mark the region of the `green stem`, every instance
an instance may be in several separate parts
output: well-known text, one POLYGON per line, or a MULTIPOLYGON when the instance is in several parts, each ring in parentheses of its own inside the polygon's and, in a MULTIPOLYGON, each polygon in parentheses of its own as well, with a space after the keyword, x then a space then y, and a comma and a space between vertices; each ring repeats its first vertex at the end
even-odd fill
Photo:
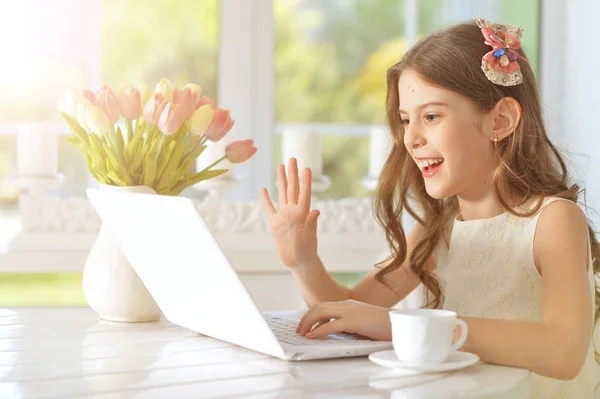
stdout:
MULTIPOLYGON (((126 143, 128 143, 131 141, 133 134, 133 127, 132 120, 128 119, 125 120, 126 134, 126 143)), ((136 123, 137 125, 137 121, 136 119, 136 123)))
POLYGON ((168 140, 166 135, 165 134, 162 134, 162 136, 160 138, 159 144, 158 145, 157 154, 160 158, 160 155, 165 145, 167 140, 168 140))
POLYGON ((149 144, 153 138, 155 134, 155 130, 157 130, 154 125, 150 125, 150 126, 146 135, 145 142, 147 146, 149 144))
POLYGON ((204 135, 202 135, 202 137, 199 142, 200 144, 198 145, 204 145, 204 144, 207 140, 206 136, 204 135))
POLYGON ((223 156, 216 161, 211 164, 202 170, 202 171, 196 173, 201 173, 206 171, 208 170, 219 163, 227 158, 226 156, 223 156))

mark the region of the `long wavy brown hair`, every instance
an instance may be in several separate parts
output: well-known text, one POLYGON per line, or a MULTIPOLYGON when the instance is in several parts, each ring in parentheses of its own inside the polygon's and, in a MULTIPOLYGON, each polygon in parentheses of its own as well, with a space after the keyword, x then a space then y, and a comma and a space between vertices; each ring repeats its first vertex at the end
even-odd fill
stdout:
MULTIPOLYGON (((535 77, 528 62, 520 61, 523 83, 515 86, 500 86, 489 81, 481 70, 481 59, 490 50, 475 22, 455 25, 426 37, 414 45, 399 62, 388 69, 386 106, 387 122, 393 141, 393 148, 383 167, 376 193, 374 208, 377 219, 384 229, 392 254, 378 266, 385 264, 376 276, 377 280, 391 287, 391 283, 385 279, 385 275, 401 267, 407 256, 407 240, 402 225, 402 216, 406 210, 424 229, 424 234, 410 255, 410 269, 419 277, 427 291, 427 307, 440 308, 443 303, 443 294, 429 262, 435 247, 443 236, 443 230, 458 212, 458 200, 454 197, 441 200, 428 197, 420 170, 413 161, 403 143, 404 131, 399 112, 398 80, 403 71, 410 69, 430 84, 454 91, 472 100, 481 112, 490 111, 501 98, 510 97, 516 99, 522 107, 522 119, 515 132, 497 144, 496 154, 499 160, 492 177, 494 192, 498 202, 508 211, 518 216, 528 217, 538 212, 545 198, 551 196, 561 197, 577 203, 582 191, 578 185, 572 183, 562 156, 550 140, 545 129, 535 77), (501 187, 508 187, 512 193, 526 201, 536 200, 535 208, 526 213, 519 213, 511 207, 501 187)), ((592 228, 588 224, 594 275, 600 279, 600 246, 592 228)), ((595 294, 596 300, 595 321, 600 317, 600 287, 596 284, 595 294)), ((525 57, 523 50, 519 48, 518 53, 525 57)), ((600 361, 600 356, 596 353, 596 360, 600 361)))

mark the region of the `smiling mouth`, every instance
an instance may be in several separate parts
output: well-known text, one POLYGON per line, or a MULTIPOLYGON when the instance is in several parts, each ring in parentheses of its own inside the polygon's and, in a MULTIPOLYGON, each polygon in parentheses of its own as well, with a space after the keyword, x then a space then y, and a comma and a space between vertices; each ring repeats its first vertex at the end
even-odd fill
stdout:
POLYGON ((444 158, 430 158, 426 159, 416 160, 417 164, 420 168, 424 177, 431 177, 435 175, 444 162, 444 158))
POLYGON ((416 160, 418 166, 422 169, 420 170, 427 172, 427 171, 431 171, 435 169, 441 165, 444 161, 444 159, 442 158, 432 158, 428 159, 416 160))

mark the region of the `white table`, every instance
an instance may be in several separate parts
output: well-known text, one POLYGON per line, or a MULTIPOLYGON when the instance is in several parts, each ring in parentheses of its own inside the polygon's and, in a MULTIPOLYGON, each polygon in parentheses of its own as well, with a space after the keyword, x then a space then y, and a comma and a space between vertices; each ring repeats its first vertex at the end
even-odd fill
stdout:
POLYGON ((366 357, 302 362, 287 362, 191 332, 162 320, 156 323, 124 324, 101 321, 89 308, 0 309, 0 398, 79 397, 106 399, 145 398, 204 398, 208 397, 279 398, 459 398, 507 398, 516 399, 529 397, 529 372, 525 370, 481 364, 454 373, 406 376, 372 363, 366 357))

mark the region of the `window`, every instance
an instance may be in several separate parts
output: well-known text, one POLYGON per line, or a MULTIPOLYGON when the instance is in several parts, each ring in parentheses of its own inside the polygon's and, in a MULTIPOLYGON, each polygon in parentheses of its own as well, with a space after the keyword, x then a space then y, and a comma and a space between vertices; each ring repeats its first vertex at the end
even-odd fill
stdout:
MULTIPOLYGON (((256 130, 271 144, 273 164, 251 169, 245 180, 255 182, 274 174, 274 166, 281 161, 281 134, 288 128, 312 130, 320 134, 322 141, 324 174, 331 179, 331 188, 316 196, 323 198, 364 197, 373 194, 362 182, 369 173, 369 133, 384 125, 385 75, 387 68, 399 60, 410 44, 424 35, 453 23, 479 17, 522 25, 525 30, 523 43, 534 69, 538 63, 540 1, 486 0, 272 0, 272 9, 268 8, 268 0, 30 0, 0 0, 0 41, 4 56, 0 71, 0 178, 0 248, 18 227, 17 190, 8 178, 16 169, 16 131, 21 121, 44 121, 51 128, 63 129, 57 111, 57 99, 67 87, 97 87, 104 82, 116 87, 120 82, 153 83, 166 76, 176 85, 191 81, 201 85, 204 93, 218 100, 217 81, 240 71, 237 66, 226 68, 218 66, 219 42, 219 15, 237 15, 238 7, 247 6, 248 16, 238 18, 246 24, 241 30, 261 30, 260 24, 246 22, 273 18, 274 59, 274 73, 267 82, 257 79, 252 88, 259 91, 274 82, 274 118, 249 113, 246 119, 250 124, 257 120, 274 119, 275 129, 256 130)), ((78 149, 61 138, 59 145, 59 172, 65 176, 60 195, 83 195, 89 177, 83 157, 78 149)), ((225 32, 236 30, 237 16, 222 26, 225 32)), ((230 84, 221 94, 236 97, 239 88, 230 84)), ((259 57, 263 49, 252 48, 240 57, 259 57)), ((259 40, 248 42, 252 45, 269 42, 259 40)), ((241 99, 242 106, 252 100, 241 99)), ((240 45, 236 39, 233 51, 240 45)))
MULTIPOLYGON (((169 78, 173 84, 196 83, 201 85, 204 94, 217 99, 218 0, 178 0, 175 5, 172 0, 23 0, 16 1, 0 0, 0 45, 3 50, 3 62, 0 66, 0 84, 3 89, 0 95, 0 251, 19 229, 20 217, 17 202, 17 189, 9 177, 17 171, 16 136, 20 122, 31 121, 47 122, 49 128, 64 131, 57 108, 57 100, 67 87, 95 88, 104 83, 116 88, 120 82, 156 84, 163 76, 169 78)), ((80 275, 0 275, 0 305, 83 303, 80 275)), ((64 174, 64 182, 59 191, 60 196, 84 196, 89 176, 82 152, 60 136, 59 141, 59 173, 64 174)))
MULTIPOLYGON (((16 170, 16 135, 20 122, 29 121, 42 122, 41 127, 51 129, 59 119, 57 111, 57 100, 60 93, 67 87, 89 85, 95 75, 94 61, 96 54, 94 50, 94 22, 97 0, 57 0, 53 1, 35 0, 24 0, 17 2, 6 0, 0 0, 0 46, 3 52, 3 61, 0 67, 0 85, 2 89, 0 96, 0 224, 0 247, 19 227, 19 217, 16 202, 18 190, 9 178, 16 170)), ((61 142, 59 148, 61 160, 71 160, 70 149, 61 142)), ((82 169, 66 163, 63 168, 68 177, 77 177, 72 171, 82 169)))
MULTIPOLYGON (((406 49, 403 27, 404 0, 355 1, 275 0, 274 5, 275 39, 275 120, 283 133, 286 126, 300 125, 309 130, 315 130, 322 135, 323 163, 323 173, 330 177, 332 185, 328 190, 318 195, 323 198, 364 197, 371 193, 362 185, 362 178, 368 174, 369 152, 368 136, 371 126, 384 124, 385 70, 398 60, 406 49), (322 127, 316 130, 311 124, 318 124, 322 127)), ((275 165, 281 162, 281 137, 277 136, 273 145, 275 165)))
POLYGON ((145 83, 155 83, 165 76, 176 86, 191 82, 201 85, 203 94, 217 100, 216 80, 217 76, 218 13, 219 0, 178 0, 176 4, 169 0, 154 0, 150 3, 146 0, 102 0, 102 81, 116 88, 120 82, 145 83))
MULTIPOLYGON (((0 96, 0 180, 16 172, 16 134, 20 121, 41 121, 49 123, 49 128, 63 130, 57 110, 57 100, 68 87, 97 88, 102 82, 116 88, 122 82, 154 84, 166 76, 175 84, 194 82, 202 85, 203 93, 216 99, 218 12, 218 0, 179 0, 176 8, 170 0, 153 0, 151 7, 146 0, 25 0, 18 2, 0 0, 0 43, 9 62, 3 64, 0 80, 3 90, 0 96)), ((59 173, 64 174, 64 183, 60 190, 62 196, 83 195, 88 183, 89 175, 81 151, 60 137, 59 142, 59 173)), ((0 203, 12 213, 16 202, 16 189, 7 180, 0 184, 0 203)))
POLYGON ((96 10, 97 0, 55 0, 51 1, 37 0, 24 0, 18 1, 0 0, 0 41, 3 52, 3 62, 0 68, 0 85, 3 89, 0 98, 0 121, 4 123, 28 120, 47 121, 58 121, 59 117, 56 111, 57 99, 61 91, 70 86, 86 86, 93 79, 95 52, 94 44, 95 28, 93 12, 96 10))
MULTIPOLYGON (((399 60, 411 42, 436 30, 467 19, 484 18, 496 21, 520 24, 526 30, 523 41, 533 64, 537 62, 539 6, 538 1, 522 3, 494 0, 375 0, 371 1, 351 0, 322 1, 316 0, 274 0, 273 10, 275 27, 275 119, 279 134, 289 127, 318 131, 322 135, 323 173, 331 178, 332 184, 328 190, 317 195, 323 198, 362 197, 372 194, 361 182, 369 172, 369 133, 373 127, 385 125, 386 70, 399 60)), ((274 137, 273 152, 274 167, 281 162, 281 137, 274 137)))

